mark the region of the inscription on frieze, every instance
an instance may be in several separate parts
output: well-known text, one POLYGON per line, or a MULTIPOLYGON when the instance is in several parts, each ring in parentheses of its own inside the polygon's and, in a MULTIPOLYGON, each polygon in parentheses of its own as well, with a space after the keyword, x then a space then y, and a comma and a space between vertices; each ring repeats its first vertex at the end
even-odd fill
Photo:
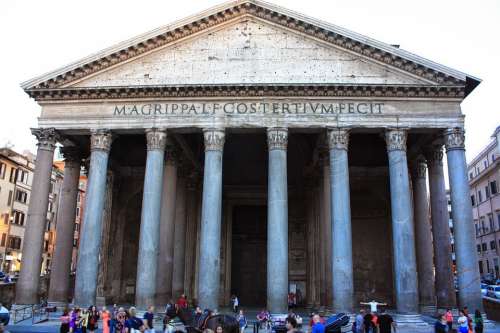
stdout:
POLYGON ((167 102, 136 104, 124 104, 114 105, 113 112, 113 116, 117 117, 140 116, 173 116, 177 115, 190 116, 229 115, 247 115, 251 114, 274 115, 332 115, 347 114, 376 115, 383 114, 384 110, 384 103, 374 102, 356 102, 333 101, 329 102, 231 102, 175 103, 167 102))

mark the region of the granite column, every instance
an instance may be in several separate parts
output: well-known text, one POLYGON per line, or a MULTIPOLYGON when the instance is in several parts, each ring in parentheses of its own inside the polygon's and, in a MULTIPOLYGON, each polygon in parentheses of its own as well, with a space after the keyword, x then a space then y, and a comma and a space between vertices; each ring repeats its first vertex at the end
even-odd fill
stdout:
POLYGON ((287 309, 288 281, 288 209, 287 176, 287 153, 288 131, 286 128, 268 128, 267 135, 269 154, 268 189, 267 250, 267 308, 272 313, 286 313, 287 309))
POLYGON ((64 157, 64 177, 61 191, 60 204, 57 214, 56 236, 56 244, 53 256, 52 262, 50 283, 48 297, 48 302, 64 305, 68 303, 69 299, 70 278, 71 262, 72 258, 77 199, 79 191, 79 181, 82 157, 78 148, 73 146, 66 146, 60 149, 64 157))
POLYGON ((165 130, 153 129, 146 130, 147 148, 147 156, 144 182, 139 245, 137 267, 136 290, 136 306, 142 309, 154 304, 155 300, 156 287, 157 263, 160 235, 161 196, 162 192, 164 159, 166 140, 167 135, 165 130))
POLYGON ((87 186, 84 219, 81 232, 80 244, 78 257, 75 286, 75 294, 74 303, 79 306, 86 307, 95 304, 100 251, 104 197, 106 189, 106 183, 109 153, 111 148, 112 138, 111 132, 106 130, 97 130, 92 132, 90 140, 91 142, 91 150, 89 174, 87 186))
POLYGON ((462 308, 466 306, 471 310, 482 309, 482 299, 480 287, 480 278, 475 240, 475 235, 470 198, 470 190, 468 182, 464 143, 465 139, 464 130, 460 128, 447 129, 444 134, 447 157, 452 211, 455 242, 456 263, 457 271, 459 304, 462 308))
POLYGON ((35 304, 39 303, 38 294, 39 279, 41 271, 42 251, 45 231, 47 220, 47 212, 53 162, 54 151, 57 139, 57 134, 54 128, 48 128, 46 129, 32 129, 32 133, 38 139, 37 150, 36 163, 32 185, 26 225, 24 236, 22 255, 22 263, 19 278, 16 284, 16 305, 35 304))
POLYGON ((414 230, 413 216, 410 191, 406 150, 406 141, 407 135, 406 130, 400 129, 388 129, 385 134, 388 153, 390 181, 393 248, 394 281, 397 311, 401 313, 418 313, 418 294, 414 230))
POLYGON ((199 306, 203 309, 207 308, 215 310, 218 306, 218 302, 220 285, 220 253, 221 231, 222 189, 222 159, 225 134, 223 129, 217 129, 211 128, 203 130, 205 147, 205 160, 203 184, 202 213, 201 222, 200 246, 199 255, 198 296, 199 306))

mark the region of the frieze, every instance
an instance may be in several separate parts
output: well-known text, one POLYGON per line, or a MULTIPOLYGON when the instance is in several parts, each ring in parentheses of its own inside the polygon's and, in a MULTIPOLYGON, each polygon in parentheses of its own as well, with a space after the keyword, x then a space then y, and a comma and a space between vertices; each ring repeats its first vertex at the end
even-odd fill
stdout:
POLYGON ((45 150, 54 151, 57 142, 59 138, 59 136, 55 128, 32 128, 31 130, 32 134, 36 137, 38 141, 37 145, 39 149, 45 150))
POLYGON ((375 60, 392 66, 434 82, 445 84, 464 84, 464 81, 414 61, 406 59, 399 55, 365 43, 298 18, 266 8, 251 2, 243 2, 227 8, 218 12, 183 25, 136 43, 97 59, 89 61, 54 77, 39 83, 32 87, 36 89, 45 88, 56 88, 120 63, 165 45, 199 32, 206 29, 245 15, 250 15, 299 32, 375 60))
POLYGON ((268 146, 269 150, 285 150, 287 149, 288 137, 288 130, 285 128, 268 128, 267 131, 267 136, 268 146))
POLYGON ((407 130, 403 129, 388 129, 385 133, 385 134, 387 149, 389 152, 399 150, 406 151, 407 130))
POLYGON ((463 128, 451 128, 453 129, 448 129, 444 132, 445 146, 447 151, 461 149, 465 149, 465 132, 463 128))

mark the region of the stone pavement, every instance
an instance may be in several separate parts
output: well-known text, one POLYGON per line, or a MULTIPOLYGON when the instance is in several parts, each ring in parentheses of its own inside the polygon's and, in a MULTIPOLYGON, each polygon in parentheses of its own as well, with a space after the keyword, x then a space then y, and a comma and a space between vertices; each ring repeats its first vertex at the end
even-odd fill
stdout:
MULTIPOLYGON (((29 333, 33 332, 40 333, 55 333, 59 332, 59 320, 58 320, 60 313, 51 313, 49 321, 33 325, 32 326, 31 319, 28 319, 15 325, 11 324, 6 329, 11 333, 29 333)), ((430 325, 426 328, 420 327, 421 328, 409 327, 398 327, 397 332, 400 333, 430 333, 434 332, 433 328, 434 318, 426 316, 422 316, 422 319, 430 325)), ((491 322, 491 327, 487 327, 484 332, 487 333, 500 333, 500 322, 491 322)), ((307 313, 299 313, 304 319, 304 324, 301 330, 304 332, 309 332, 307 313)), ((253 321, 257 313, 257 310, 250 310, 245 313, 249 321, 253 321)), ((157 315, 157 321, 155 322, 156 332, 160 333, 162 325, 159 317, 157 315)), ((250 324, 244 333, 253 333, 253 326, 250 324)), ((100 329, 95 332, 97 333, 102 333, 102 323, 99 322, 100 329)), ((345 332, 351 332, 350 330, 345 332)))

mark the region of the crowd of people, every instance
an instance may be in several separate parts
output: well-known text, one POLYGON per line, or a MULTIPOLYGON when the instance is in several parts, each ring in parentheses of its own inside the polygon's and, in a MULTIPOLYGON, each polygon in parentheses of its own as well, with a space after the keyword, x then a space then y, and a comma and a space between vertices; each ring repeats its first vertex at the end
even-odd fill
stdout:
MULTIPOLYGON (((480 310, 476 310, 473 316, 470 315, 467 306, 460 311, 457 320, 457 324, 456 331, 459 333, 483 333, 484 325, 483 318, 480 310)), ((452 332, 453 328, 454 318, 451 309, 447 309, 445 313, 439 315, 439 317, 434 326, 435 330, 435 333, 445 333, 452 332)))

